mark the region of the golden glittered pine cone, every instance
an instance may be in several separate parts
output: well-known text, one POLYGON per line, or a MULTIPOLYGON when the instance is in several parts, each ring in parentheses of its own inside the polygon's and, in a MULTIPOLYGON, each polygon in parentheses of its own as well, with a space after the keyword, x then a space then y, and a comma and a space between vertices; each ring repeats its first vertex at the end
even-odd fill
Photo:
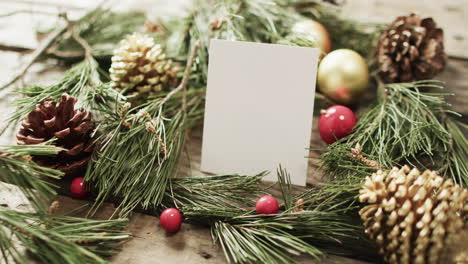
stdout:
POLYGON ((366 179, 359 196, 360 202, 369 204, 364 207, 359 212, 368 236, 377 243, 386 263, 416 264, 431 263, 440 263, 440 256, 446 246, 456 238, 457 234, 464 230, 468 211, 468 191, 448 179, 444 179, 435 172, 427 170, 421 174, 417 169, 410 169, 407 165, 402 168, 393 168, 390 172, 379 171, 366 179))
POLYGON ((57 107, 55 100, 45 100, 38 104, 22 123, 22 125, 17 135, 17 141, 18 145, 31 145, 43 143, 55 137, 54 145, 65 149, 56 155, 50 156, 32 156, 33 161, 42 166, 62 171, 67 175, 74 174, 84 170, 90 158, 93 147, 91 139, 91 134, 94 129, 94 125, 91 121, 91 116, 90 111, 75 109, 76 97, 63 94, 57 107))
POLYGON ((133 103, 140 104, 146 102, 148 98, 169 87, 176 85, 177 81, 176 75, 177 68, 172 61, 167 59, 161 45, 155 43, 152 37, 138 33, 134 33, 121 41, 119 46, 114 52, 112 59, 112 64, 109 71, 113 86, 124 93, 133 103))
POLYGON ((413 13, 408 16, 400 16, 382 33, 377 48, 377 61, 379 69, 379 74, 384 82, 406 82, 433 78, 437 74, 445 68, 447 58, 444 51, 443 38, 443 30, 437 27, 432 18, 426 18, 422 19, 413 13))

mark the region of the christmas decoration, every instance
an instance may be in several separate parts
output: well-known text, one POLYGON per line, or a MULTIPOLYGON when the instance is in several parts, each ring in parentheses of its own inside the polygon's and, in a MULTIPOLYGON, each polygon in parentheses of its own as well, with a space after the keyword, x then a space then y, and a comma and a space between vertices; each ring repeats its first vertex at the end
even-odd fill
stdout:
POLYGON ((44 156, 40 156, 32 155, 33 160, 39 164, 46 167, 59 170, 68 175, 76 173, 84 169, 87 163, 90 158, 93 147, 91 136, 94 126, 91 120, 91 114, 85 110, 74 109, 76 101, 75 97, 63 94, 58 105, 52 100, 45 100, 36 105, 35 108, 22 123, 22 126, 17 135, 17 143, 20 145, 31 145, 43 143, 54 138, 53 144, 64 149, 58 155, 44 156))
MULTIPOLYGON (((117 198, 118 217, 125 217, 137 208, 153 213, 176 204, 189 220, 210 227, 213 239, 220 244, 227 259, 234 263, 294 263, 293 256, 304 254, 317 258, 328 253, 361 257, 370 262, 377 262, 375 246, 383 240, 382 254, 391 258, 394 253, 404 261, 415 263, 421 259, 417 253, 425 245, 424 232, 439 239, 428 244, 425 254, 429 257, 443 245, 450 252, 441 252, 441 261, 466 259, 463 245, 446 243, 460 240, 453 234, 459 223, 453 212, 461 195, 447 179, 440 186, 421 185, 416 193, 409 192, 396 200, 394 210, 385 208, 392 199, 370 202, 362 212, 369 235, 373 234, 377 243, 364 239, 356 202, 363 179, 373 171, 409 163, 438 169, 442 176, 464 186, 468 185, 467 141, 462 123, 452 117, 453 113, 440 95, 421 92, 419 88, 442 87, 438 82, 427 80, 410 83, 381 84, 375 104, 364 110, 352 133, 326 148, 320 158, 321 168, 331 181, 297 194, 287 177, 277 177, 282 204, 280 212, 276 199, 272 217, 265 217, 269 212, 252 212, 255 200, 267 191, 260 181, 263 175, 218 175, 203 177, 174 177, 187 140, 187 130, 199 124, 203 117, 204 97, 207 80, 209 40, 213 38, 275 43, 285 40, 287 45, 314 46, 310 33, 293 33, 293 26, 304 15, 322 24, 329 30, 334 48, 352 50, 337 50, 323 59, 318 78, 318 88, 330 99, 343 104, 355 103, 363 94, 369 80, 366 63, 353 50, 367 58, 376 47, 374 41, 381 31, 381 26, 345 18, 325 5, 292 1, 235 0, 229 1, 203 0, 198 2, 184 19, 155 20, 160 30, 150 30, 151 38, 136 34, 125 39, 111 62, 108 56, 120 39, 130 32, 142 30, 146 18, 132 13, 114 14, 107 10, 96 10, 65 28, 33 54, 31 63, 39 57, 53 56, 69 65, 82 58, 82 62, 73 66, 60 81, 52 85, 34 85, 18 89, 23 97, 15 102, 18 108, 9 121, 23 120, 34 108, 40 108, 45 98, 58 98, 63 92, 80 98, 80 104, 92 110, 97 131, 93 141, 99 146, 84 176, 92 186, 97 198, 91 210, 90 216, 107 200, 117 198), (408 201, 411 205, 407 215, 421 211, 432 219, 416 215, 411 230, 391 233, 398 228, 407 228, 404 215, 397 215, 394 226, 388 221, 395 210, 404 212, 408 201), (446 202, 451 206, 426 212, 426 204, 418 204, 419 190, 434 190, 424 197, 438 206, 446 202), (176 61, 187 65, 179 86, 175 89, 177 68, 169 61, 176 61), (112 62, 111 82, 105 83, 106 77, 101 75, 112 62), (151 104, 141 105, 149 97, 155 97, 151 104), (401 242, 401 251, 390 247, 401 242), (154 68, 159 62, 163 71, 154 68), (452 194, 443 199, 444 192, 452 194)), ((27 257, 10 245, 15 240, 26 241, 25 246, 44 263, 77 263, 94 263, 106 263, 96 255, 108 254, 125 235, 120 232, 126 220, 116 220, 120 224, 48 215, 39 201, 48 199, 56 193, 43 177, 59 179, 62 173, 42 166, 41 160, 60 156, 74 147, 50 146, 54 140, 30 146, 0 146, 0 180, 17 185, 38 209, 39 214, 23 214, 0 206, 0 236, 6 238, 0 249, 21 260, 27 257), (31 155, 38 164, 21 155, 31 155)), ((388 29, 382 37, 375 59, 392 63, 380 67, 380 76, 387 82, 385 75, 393 76, 385 67, 399 70, 404 77, 406 69, 399 61, 409 60, 425 74, 435 72, 440 62, 439 30, 430 25, 431 20, 420 20, 418 26, 406 28, 410 24, 411 16, 404 20, 404 25, 388 29), (386 45, 385 38, 394 39, 402 47, 409 45, 408 51, 386 45)), ((399 179, 410 189, 420 183, 405 172, 399 179)), ((392 184, 384 181, 374 185, 376 190, 391 190, 392 184)), ((466 209, 456 214, 466 218, 466 209)), ((387 197, 399 193, 386 191, 387 197)), ((81 140, 74 140, 72 144, 80 144, 81 140)))
POLYGON ((369 74, 367 65, 364 59, 357 53, 348 49, 341 49, 333 51, 324 57, 321 62, 318 69, 317 81, 318 89, 329 98, 337 103, 346 104, 350 104, 356 102, 360 97, 369 87, 369 74))
POLYGON ((377 59, 379 70, 379 74, 384 82, 405 82, 432 78, 444 69, 446 64, 446 56, 444 51, 443 38, 443 30, 437 27, 432 18, 421 18, 415 14, 411 14, 408 16, 400 16, 382 33, 377 48, 377 59))
POLYGON ((298 22, 293 25, 292 30, 293 32, 312 36, 317 43, 319 47, 323 53, 330 53, 332 44, 331 41, 330 36, 327 30, 323 25, 316 21, 309 19, 305 19, 298 22))
POLYGON ((126 95, 135 103, 143 103, 149 98, 170 87, 175 87, 177 83, 176 73, 177 69, 171 60, 167 58, 160 44, 155 44, 152 37, 138 33, 135 33, 128 36, 120 42, 120 46, 114 52, 112 59, 112 64, 109 71, 113 86, 122 91, 126 95))
POLYGON ((278 201, 272 196, 270 195, 264 195, 257 200, 256 205, 256 210, 257 214, 274 214, 278 213, 279 209, 278 201))
POLYGON ((89 194, 86 186, 84 183, 84 178, 82 177, 77 177, 73 179, 70 185, 70 195, 75 198, 83 198, 87 196, 89 194))
POLYGON ((180 229, 182 222, 182 215, 178 209, 174 208, 167 208, 161 213, 160 218, 160 224, 166 232, 176 232, 180 229))
POLYGON ((341 138, 345 137, 350 134, 357 121, 356 117, 352 110, 347 107, 340 105, 336 105, 328 108, 322 112, 319 122, 318 127, 320 135, 322 139, 325 143, 330 144, 341 138))
POLYGON ((468 191, 449 180, 445 180, 433 171, 427 170, 421 174, 417 169, 411 169, 407 166, 400 168, 394 168, 390 171, 386 172, 380 170, 371 177, 367 177, 363 186, 359 193, 359 200, 368 205, 361 209, 359 213, 366 229, 366 233, 377 243, 384 258, 387 263, 438 263, 440 254, 449 241, 450 241, 465 228, 465 218, 468 214, 468 191))

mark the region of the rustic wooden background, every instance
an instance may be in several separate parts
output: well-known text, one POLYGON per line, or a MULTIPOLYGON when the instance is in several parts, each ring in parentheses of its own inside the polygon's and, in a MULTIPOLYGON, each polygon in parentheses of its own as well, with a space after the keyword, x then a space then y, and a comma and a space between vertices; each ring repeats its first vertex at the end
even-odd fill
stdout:
MULTIPOLYGON (((438 78, 447 82, 447 91, 457 94, 448 99, 454 110, 465 115, 460 118, 468 123, 468 34, 466 30, 468 6, 468 0, 421 0, 417 1, 397 0, 390 1, 382 0, 348 0, 343 9, 343 14, 347 17, 370 22, 390 22, 397 16, 415 12, 423 16, 432 16, 440 26, 444 28, 446 49, 450 58, 447 69, 438 78)), ((112 263, 132 264, 141 263, 226 263, 223 254, 219 247, 212 243, 208 229, 187 224, 184 224, 181 231, 169 236, 159 226, 156 217, 136 213, 132 215, 128 229, 135 237, 125 244, 122 251, 111 259, 112 263)), ((70 14, 71 18, 78 17, 96 4, 96 0, 0 0, 0 60, 2 64, 0 75, 0 85, 8 81, 30 55, 30 50, 36 48, 40 42, 36 39, 36 30, 48 28, 56 22, 58 12, 65 11, 70 14)), ((150 17, 174 15, 183 15, 191 0, 123 0, 113 2, 113 9, 118 10, 138 9, 149 13, 150 17)), ((27 84, 45 84, 53 82, 62 75, 65 69, 58 67, 53 60, 35 64, 25 76, 12 87, 27 84)), ((2 184, 0 188, 0 205, 20 210, 30 210, 28 203, 18 192, 15 187, 2 184)), ((191 162, 180 165, 187 174, 187 167, 192 169, 191 174, 199 174, 200 149, 201 135, 200 130, 194 130, 190 135, 190 142, 186 148, 191 157, 191 162)), ((10 94, 10 90, 0 91, 0 130, 5 124, 4 120, 14 109, 9 105, 16 97, 10 94)), ((57 195, 61 205, 61 212, 66 213, 73 209, 83 205, 88 202, 57 195)), ((321 180, 320 175, 316 170, 316 160, 311 159, 311 167, 308 183, 313 184, 321 180)), ((330 256, 319 263, 363 263, 352 259, 330 256)), ((0 137, 0 144, 14 144, 14 128, 0 137)), ((317 115, 315 115, 312 145, 318 147, 323 146, 317 135, 317 115)), ((113 205, 108 205, 98 213, 101 218, 109 217, 113 210, 113 205)), ((300 258, 302 263, 314 263, 318 262, 309 258, 300 258)), ((74 213, 82 216, 85 211, 74 213)), ((310 155, 317 156, 316 152, 310 155)))

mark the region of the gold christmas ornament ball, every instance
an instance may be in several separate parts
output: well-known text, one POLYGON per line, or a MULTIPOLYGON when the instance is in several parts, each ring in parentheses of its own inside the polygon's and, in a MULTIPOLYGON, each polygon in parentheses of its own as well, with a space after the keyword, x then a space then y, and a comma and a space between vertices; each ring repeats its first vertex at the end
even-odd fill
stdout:
POLYGON ((330 36, 328 31, 323 25, 318 22, 309 19, 305 19, 294 24, 291 30, 296 33, 309 35, 313 37, 317 41, 318 45, 322 52, 326 53, 330 52, 332 44, 330 36))
POLYGON ((344 104, 351 104, 357 101, 362 94, 366 92, 369 86, 369 76, 368 67, 363 57, 353 50, 345 49, 339 49, 333 51, 324 57, 320 63, 318 69, 317 84, 320 91, 326 96, 337 103, 344 104))

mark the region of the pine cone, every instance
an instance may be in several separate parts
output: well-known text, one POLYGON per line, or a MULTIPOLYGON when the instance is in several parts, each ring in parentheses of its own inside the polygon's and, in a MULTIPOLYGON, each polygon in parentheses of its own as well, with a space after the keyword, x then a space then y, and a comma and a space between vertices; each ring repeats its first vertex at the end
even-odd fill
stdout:
POLYGON ((61 97, 58 107, 54 100, 44 100, 32 111, 22 123, 22 126, 17 135, 17 143, 20 145, 32 145, 45 142, 55 137, 57 140, 53 142, 56 146, 66 149, 53 156, 33 156, 33 161, 42 166, 62 171, 67 175, 75 174, 85 167, 90 158, 93 147, 91 140, 91 134, 94 128, 91 118, 91 114, 87 111, 74 109, 76 98, 65 94, 61 97))
POLYGON ((436 27, 436 24, 431 17, 423 19, 413 13, 408 16, 400 16, 381 35, 380 40, 377 46, 377 60, 379 68, 379 74, 384 82, 406 82, 425 79, 431 79, 445 68, 447 58, 444 51, 443 40, 443 30, 436 27))
POLYGON ((178 70, 171 60, 167 60, 160 44, 155 44, 153 38, 138 33, 134 33, 120 42, 120 47, 115 50, 112 59, 112 64, 109 71, 113 86, 122 91, 127 95, 132 103, 140 104, 146 102, 148 98, 171 86, 175 86, 177 82, 176 75, 178 70))
POLYGON ((411 170, 407 165, 400 169, 395 168, 388 172, 379 171, 366 179, 359 196, 360 201, 368 203, 359 213, 370 238, 376 242, 380 248, 380 252, 387 263, 439 263, 440 254, 449 241, 453 240, 464 228, 468 211, 468 191, 453 183, 451 179, 445 180, 435 172, 428 170, 421 174, 416 168, 411 170))

